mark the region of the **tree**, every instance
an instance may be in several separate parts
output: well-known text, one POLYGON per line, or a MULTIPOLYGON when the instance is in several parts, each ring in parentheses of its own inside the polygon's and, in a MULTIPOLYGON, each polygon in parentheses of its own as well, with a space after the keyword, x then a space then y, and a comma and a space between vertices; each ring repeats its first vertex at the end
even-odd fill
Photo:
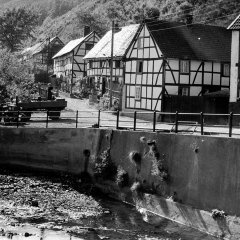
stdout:
POLYGON ((0 49, 0 101, 1 101, 5 98, 16 95, 21 96, 27 96, 33 90, 34 86, 34 80, 33 75, 28 72, 31 68, 31 67, 28 62, 25 62, 21 60, 19 55, 17 53, 13 53, 6 49, 0 49))
POLYGON ((96 31, 99 35, 103 35, 108 29, 108 22, 111 22, 106 19, 105 20, 104 16, 94 12, 89 9, 85 9, 76 13, 80 25, 85 26, 91 26, 91 30, 94 31, 96 31))
POLYGON ((38 17, 36 13, 30 11, 23 8, 18 8, 20 9, 15 9, 9 10, 9 9, 0 16, 0 41, 4 47, 8 48, 11 52, 18 50, 20 47, 23 40, 25 40, 30 37, 32 32, 36 26, 38 22, 38 17))

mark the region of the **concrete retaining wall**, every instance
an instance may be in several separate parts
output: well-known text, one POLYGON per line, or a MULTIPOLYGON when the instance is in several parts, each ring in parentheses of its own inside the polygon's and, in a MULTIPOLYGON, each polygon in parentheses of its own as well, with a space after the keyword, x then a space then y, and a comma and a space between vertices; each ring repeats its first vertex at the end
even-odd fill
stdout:
MULTIPOLYGON (((240 154, 240 139, 213 137, 152 133, 90 129, 15 129, 5 128, 0 130, 0 164, 13 164, 40 168, 45 169, 66 171, 77 174, 83 170, 84 164, 83 149, 89 149, 92 156, 96 156, 111 146, 111 156, 116 165, 121 165, 128 173, 132 183, 136 178, 149 186, 153 184, 159 187, 158 193, 164 197, 176 195, 179 202, 186 205, 189 205, 195 208, 209 211, 216 209, 222 210, 231 215, 240 215, 240 162, 239 158, 240 154), (157 149, 160 155, 164 160, 170 175, 170 182, 167 183, 159 181, 159 179, 151 174, 152 166, 152 157, 146 140, 156 140, 157 149), (136 167, 129 159, 129 152, 136 151, 142 154, 141 171, 137 174, 136 167)), ((167 207, 165 211, 171 211, 167 207)))

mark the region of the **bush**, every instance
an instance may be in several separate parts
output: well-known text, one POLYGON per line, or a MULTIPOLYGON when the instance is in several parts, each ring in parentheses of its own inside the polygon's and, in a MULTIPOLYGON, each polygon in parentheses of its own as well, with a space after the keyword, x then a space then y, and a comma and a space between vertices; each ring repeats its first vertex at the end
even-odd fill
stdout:
POLYGON ((120 166, 118 166, 116 178, 116 184, 120 187, 124 187, 128 186, 129 182, 129 177, 127 172, 120 166))
POLYGON ((212 213, 212 217, 214 220, 221 219, 225 218, 226 215, 224 211, 221 211, 217 209, 213 209, 211 215, 212 213))
POLYGON ((102 153, 102 154, 95 159, 94 170, 93 168, 95 178, 101 178, 105 180, 114 180, 114 178, 117 172, 117 169, 113 162, 112 162, 110 154, 110 149, 107 150, 102 153))

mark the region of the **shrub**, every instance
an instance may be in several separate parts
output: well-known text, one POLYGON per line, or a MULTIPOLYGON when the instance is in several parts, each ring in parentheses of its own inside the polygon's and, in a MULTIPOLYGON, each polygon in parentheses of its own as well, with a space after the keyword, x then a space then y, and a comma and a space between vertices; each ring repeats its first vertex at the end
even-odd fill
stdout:
POLYGON ((213 219, 215 220, 220 219, 221 219, 225 218, 226 214, 223 210, 213 209, 211 214, 213 219))
POLYGON ((143 188, 142 184, 138 181, 136 181, 136 183, 135 181, 131 187, 131 191, 134 192, 139 193, 143 192, 143 188))
POLYGON ((102 153, 95 159, 94 170, 93 168, 95 178, 102 178, 105 180, 113 180, 117 172, 117 169, 113 162, 112 162, 110 154, 110 148, 102 153))
POLYGON ((116 178, 116 184, 120 187, 124 187, 128 186, 129 182, 129 177, 127 172, 120 166, 118 166, 116 178))

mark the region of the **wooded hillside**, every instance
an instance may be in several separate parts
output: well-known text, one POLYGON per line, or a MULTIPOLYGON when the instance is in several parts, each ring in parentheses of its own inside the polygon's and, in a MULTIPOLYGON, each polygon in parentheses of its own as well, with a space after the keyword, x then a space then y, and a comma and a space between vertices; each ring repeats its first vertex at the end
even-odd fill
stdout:
POLYGON ((0 0, 0 13, 7 9, 23 7, 29 8, 38 13, 39 17, 38 22, 38 26, 35 32, 35 39, 30 43, 58 35, 66 44, 69 40, 77 38, 83 35, 83 25, 89 25, 100 34, 103 34, 110 29, 112 19, 118 20, 119 26, 141 21, 145 17, 153 17, 158 9, 160 13, 159 19, 175 20, 180 21, 184 21, 188 15, 193 14, 193 23, 205 23, 215 25, 219 25, 227 27, 236 16, 240 14, 240 0, 40 0, 0 0))

